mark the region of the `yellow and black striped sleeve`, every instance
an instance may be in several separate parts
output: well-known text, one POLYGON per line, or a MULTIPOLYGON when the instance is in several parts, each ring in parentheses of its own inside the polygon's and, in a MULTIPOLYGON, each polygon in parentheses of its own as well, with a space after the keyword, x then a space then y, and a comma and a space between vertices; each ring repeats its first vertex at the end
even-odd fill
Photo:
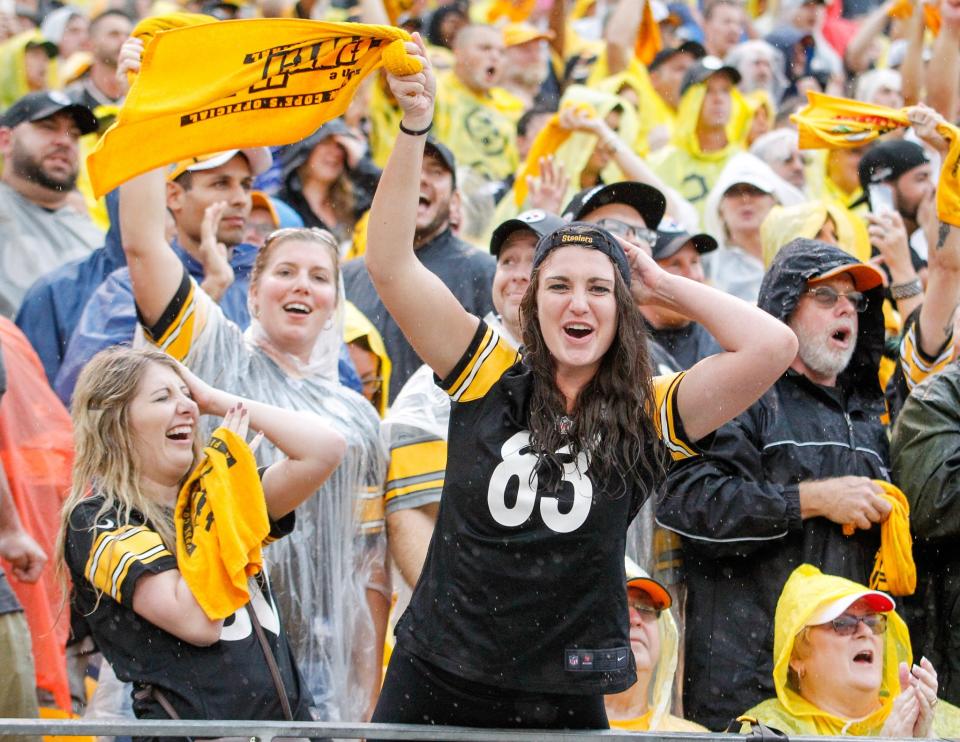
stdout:
POLYGON ((677 461, 698 455, 698 450, 687 438, 677 406, 676 392, 685 374, 681 371, 676 373, 653 377, 653 384, 656 407, 655 424, 659 433, 671 456, 672 460, 677 461))
POLYGON ((481 321, 471 342, 453 371, 444 379, 439 382, 439 386, 456 402, 466 403, 483 398, 506 371, 521 359, 519 353, 500 337, 498 333, 481 321))
POLYGON ((943 370, 950 362, 952 358, 952 337, 948 337, 938 354, 933 357, 928 356, 922 351, 919 321, 912 321, 904 334, 900 346, 900 356, 901 366, 907 390, 910 391, 929 376, 943 370))
POLYGON ((374 535, 383 532, 385 524, 384 505, 384 498, 381 489, 377 486, 368 485, 363 492, 359 494, 356 505, 357 511, 356 517, 359 533, 363 535, 374 535))
POLYGON ((151 326, 145 324, 138 307, 137 311, 138 319, 143 328, 145 337, 159 349, 180 361, 185 359, 203 324, 202 302, 198 295, 200 289, 184 268, 180 285, 158 321, 151 326))
POLYGON ((163 543, 158 533, 144 525, 127 525, 108 529, 100 528, 87 534, 93 537, 83 574, 95 589, 101 591, 126 607, 132 608, 135 584, 140 577, 146 574, 157 574, 177 567, 176 559, 163 543))
POLYGON ((418 507, 439 501, 444 483, 447 454, 447 441, 424 431, 405 426, 391 442, 390 461, 385 489, 385 512, 390 513, 405 509, 418 507))

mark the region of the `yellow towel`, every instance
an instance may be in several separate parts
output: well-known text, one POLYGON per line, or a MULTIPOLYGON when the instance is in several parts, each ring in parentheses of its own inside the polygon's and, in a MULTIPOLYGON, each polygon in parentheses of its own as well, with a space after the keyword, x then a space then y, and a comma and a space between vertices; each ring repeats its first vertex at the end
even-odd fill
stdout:
MULTIPOLYGON (((537 178, 540 174, 540 159, 554 153, 570 136, 573 132, 560 124, 559 113, 553 114, 538 134, 531 146, 526 159, 516 177, 514 185, 514 194, 515 202, 518 207, 522 206, 526 200, 528 194, 527 177, 537 178)), ((588 104, 567 102, 562 105, 560 109, 574 108, 594 119, 597 115, 595 109, 588 104)))
POLYGON ((232 614, 249 602, 248 578, 261 570, 263 563, 261 545, 270 533, 270 524, 256 462, 247 444, 234 432, 221 427, 214 431, 204 451, 204 457, 193 471, 179 493, 174 515, 178 568, 204 612, 212 620, 219 620, 232 614))
POLYGON ((502 17, 506 17, 510 22, 517 22, 526 21, 530 16, 536 5, 536 0, 494 0, 487 13, 487 23, 493 23, 502 17))
MULTIPOLYGON (((882 480, 872 480, 884 490, 879 496, 887 500, 893 508, 888 519, 881 524, 881 546, 877 552, 874 566, 870 576, 869 585, 871 589, 888 592, 896 596, 911 595, 915 591, 917 574, 912 552, 912 539, 909 526, 909 504, 903 492, 893 484, 882 480)), ((848 536, 854 533, 855 527, 849 524, 843 526, 843 533, 848 536)))
POLYGON ((145 47, 141 68, 114 125, 107 131, 88 161, 94 191, 98 196, 143 172, 189 157, 237 148, 287 144, 308 136, 323 123, 344 113, 362 79, 381 65, 398 76, 420 71, 420 61, 406 54, 402 43, 411 37, 402 29, 386 26, 277 18, 195 23, 196 19, 178 13, 173 22, 190 24, 157 32, 158 19, 146 20, 156 34, 145 47))
POLYGON ((645 65, 649 65, 657 54, 662 48, 662 41, 659 26, 654 17, 650 0, 645 0, 644 6, 635 44, 634 53, 637 59, 645 65))
MULTIPOLYGON (((924 24, 935 36, 939 34, 941 23, 941 16, 937 5, 925 2, 923 6, 924 24)), ((912 17, 914 5, 912 0, 898 0, 888 11, 888 15, 893 18, 906 19, 912 17)))
MULTIPOLYGON (((861 147, 893 129, 910 127, 906 109, 895 109, 822 94, 810 91, 808 95, 808 105, 790 117, 798 126, 801 149, 861 147)), ((938 218, 943 222, 960 227, 960 183, 957 178, 960 167, 960 130, 948 122, 937 126, 938 131, 949 143, 949 150, 942 163, 936 196, 938 218)))

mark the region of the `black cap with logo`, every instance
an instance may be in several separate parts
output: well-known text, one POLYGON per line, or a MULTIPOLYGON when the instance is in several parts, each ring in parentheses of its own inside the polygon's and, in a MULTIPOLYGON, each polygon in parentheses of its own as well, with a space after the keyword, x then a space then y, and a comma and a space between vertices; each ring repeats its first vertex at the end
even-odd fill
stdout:
POLYGON ((490 244, 490 251, 494 258, 498 256, 504 244, 511 235, 521 230, 528 230, 536 234, 538 240, 566 224, 562 218, 549 212, 538 209, 524 211, 515 218, 507 220, 498 226, 492 234, 490 244))
POLYGON ((579 247, 596 249, 608 256, 617 268, 627 286, 631 284, 631 277, 629 263, 623 248, 617 240, 606 230, 586 222, 573 222, 553 231, 538 242, 534 257, 533 268, 538 267, 552 250, 564 247, 579 247))
POLYGON ((97 131, 98 125, 96 117, 88 107, 75 102, 59 91, 42 91, 28 94, 22 97, 9 107, 0 119, 0 126, 11 128, 23 123, 43 120, 61 112, 71 115, 82 135, 97 131))

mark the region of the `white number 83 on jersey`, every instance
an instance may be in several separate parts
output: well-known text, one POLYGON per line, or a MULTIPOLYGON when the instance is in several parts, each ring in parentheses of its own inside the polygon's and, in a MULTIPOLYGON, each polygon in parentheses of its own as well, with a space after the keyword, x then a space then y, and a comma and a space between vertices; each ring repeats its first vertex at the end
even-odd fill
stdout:
MULTIPOLYGON (((535 472, 537 457, 530 450, 530 431, 520 431, 505 442, 501 449, 502 462, 495 468, 488 486, 488 506, 491 514, 496 522, 506 527, 517 527, 526 522, 533 513, 538 501, 538 478, 535 472), (506 503, 506 496, 509 486, 514 477, 519 481, 516 501, 511 507, 506 503)), ((562 478, 573 487, 573 504, 569 512, 561 513, 559 498, 547 495, 539 495, 539 511, 544 524, 557 533, 568 533, 577 529, 586 521, 592 504, 593 494, 592 483, 586 474, 589 464, 587 453, 581 452, 575 461, 564 462, 562 478)), ((569 446, 558 449, 558 454, 569 454, 569 446)))

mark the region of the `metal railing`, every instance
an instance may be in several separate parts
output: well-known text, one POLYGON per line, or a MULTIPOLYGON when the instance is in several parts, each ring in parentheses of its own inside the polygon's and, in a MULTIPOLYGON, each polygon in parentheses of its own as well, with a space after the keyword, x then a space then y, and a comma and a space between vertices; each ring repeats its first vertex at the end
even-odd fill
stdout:
MULTIPOLYGON (((82 720, 0 719, 0 739, 7 737, 55 735, 62 736, 93 736, 118 737, 137 736, 195 738, 242 737, 258 742, 269 742, 276 738, 305 738, 397 740, 436 742, 584 742, 589 740, 663 742, 730 742, 738 738, 729 734, 709 733, 652 732, 644 733, 616 730, 511 730, 425 725, 318 722, 244 721, 136 720, 86 721, 82 720)), ((849 742, 849 738, 791 736, 791 742, 827 742, 834 740, 849 742)), ((865 742, 873 738, 857 738, 865 742)))

